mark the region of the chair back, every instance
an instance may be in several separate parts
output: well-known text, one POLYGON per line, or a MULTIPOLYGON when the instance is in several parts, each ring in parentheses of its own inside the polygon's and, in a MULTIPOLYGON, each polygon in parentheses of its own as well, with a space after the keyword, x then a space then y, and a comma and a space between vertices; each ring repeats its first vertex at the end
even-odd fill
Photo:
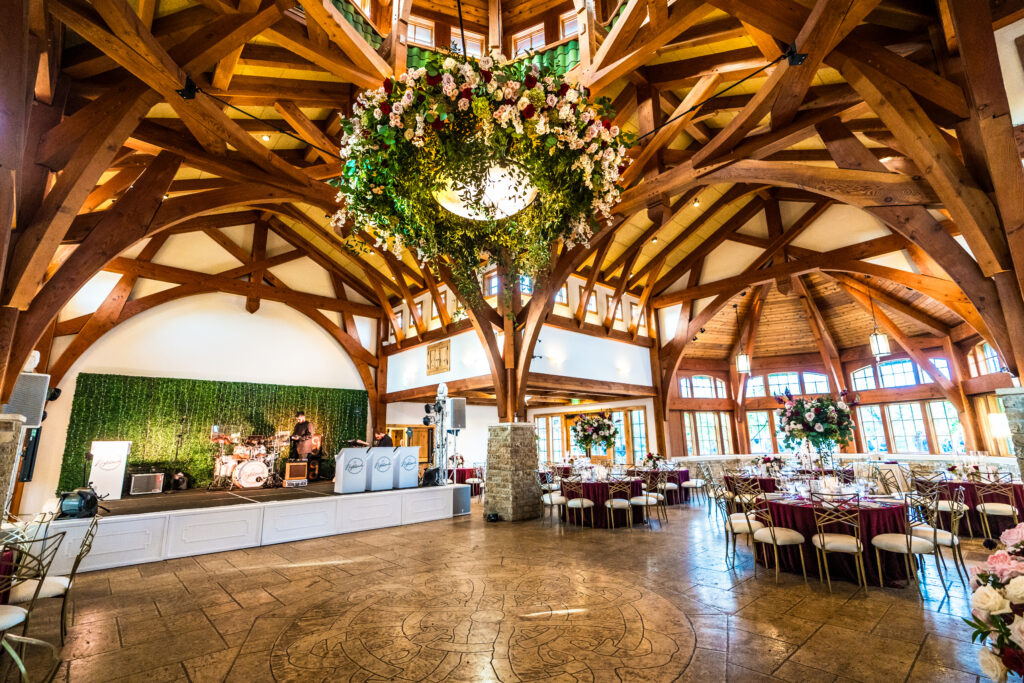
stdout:
POLYGON ((563 478, 561 481, 561 485, 562 495, 568 499, 577 498, 583 498, 583 485, 582 480, 575 478, 563 478))
POLYGON ((724 520, 728 520, 729 516, 729 502, 725 495, 727 491, 724 485, 709 479, 706 484, 710 493, 710 496, 717 508, 718 512, 724 520))
POLYGON ((888 469, 882 469, 877 466, 873 466, 873 478, 877 483, 883 494, 890 494, 900 492, 899 484, 894 472, 888 469))
POLYGON ((1012 505, 1014 504, 1012 480, 1009 475, 1000 476, 996 475, 998 478, 994 481, 983 481, 979 479, 975 483, 976 490, 979 500, 983 503, 1006 503, 1012 505))
POLYGON ((958 536, 960 522, 966 514, 966 506, 964 505, 965 493, 963 486, 956 486, 949 494, 948 500, 952 501, 951 509, 949 513, 950 517, 950 523, 948 531, 955 537, 958 536))
POLYGON ((611 480, 609 483, 609 490, 608 495, 609 499, 614 498, 618 498, 629 499, 630 497, 632 482, 629 480, 611 480))
POLYGON ((914 491, 922 495, 927 496, 938 494, 940 500, 943 494, 946 489, 945 484, 945 479, 943 473, 933 473, 929 474, 919 474, 911 480, 914 491))
POLYGON ((757 477, 742 477, 734 480, 736 484, 736 501, 749 522, 756 521, 766 525, 771 525, 771 514, 764 500, 764 492, 757 477))
POLYGON ((37 558, 41 564, 39 575, 32 578, 38 578, 41 582, 47 575, 65 537, 66 533, 62 531, 46 537, 5 544, 4 548, 14 551, 15 561, 23 554, 31 555, 37 558))
POLYGON ((97 533, 100 516, 94 516, 82 540, 79 551, 74 562, 68 580, 73 581, 82 562, 88 555, 91 551, 95 537, 97 533))
POLYGON ((909 486, 913 478, 913 473, 909 464, 897 464, 897 468, 898 468, 902 476, 904 482, 909 486))
POLYGON ((937 547, 938 523, 938 490, 933 495, 927 496, 912 491, 905 496, 905 508, 906 512, 905 527, 907 550, 908 558, 912 553, 913 529, 917 527, 931 530, 930 539, 937 547))
POLYGON ((810 495, 816 528, 818 534, 837 533, 833 531, 829 531, 826 527, 843 526, 843 532, 853 536, 859 541, 861 540, 860 519, 860 500, 858 494, 837 494, 811 493, 810 495))
POLYGON ((644 487, 647 491, 652 493, 658 490, 659 477, 664 474, 656 470, 641 470, 639 474, 644 484, 644 487))

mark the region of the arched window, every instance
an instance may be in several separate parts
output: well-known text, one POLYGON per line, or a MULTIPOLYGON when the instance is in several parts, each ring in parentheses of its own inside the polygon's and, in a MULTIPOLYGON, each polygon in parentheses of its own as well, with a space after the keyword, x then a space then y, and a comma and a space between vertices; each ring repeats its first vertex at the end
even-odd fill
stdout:
POLYGON ((723 399, 728 397, 726 386, 724 381, 716 378, 715 381, 716 390, 718 397, 723 399))
MULTIPOLYGON (((930 360, 935 369, 943 376, 947 379, 951 379, 949 363, 946 358, 932 358, 930 360)), ((933 382, 932 376, 927 373, 925 369, 919 368, 920 384, 927 384, 933 382)))
POLYGON ((693 398, 715 398, 715 386, 712 378, 708 376, 695 376, 691 378, 692 394, 693 398))
POLYGON ((881 380, 881 385, 886 388, 898 387, 915 385, 916 383, 914 364, 910 360, 902 359, 880 363, 878 367, 881 380))
POLYGON ((829 384, 827 376, 823 374, 810 372, 804 372, 803 377, 804 389, 807 394, 825 394, 829 392, 829 384))
POLYGON ((853 390, 872 390, 876 388, 876 383, 873 366, 869 365, 861 368, 852 373, 853 390))

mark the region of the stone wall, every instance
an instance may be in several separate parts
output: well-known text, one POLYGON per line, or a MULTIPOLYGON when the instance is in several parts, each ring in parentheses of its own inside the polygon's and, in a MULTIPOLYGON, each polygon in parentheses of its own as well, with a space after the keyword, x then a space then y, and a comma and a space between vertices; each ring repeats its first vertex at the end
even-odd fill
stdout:
POLYGON ((7 414, 0 414, 0 490, 3 496, 4 510, 9 510, 12 478, 19 448, 21 444, 20 437, 25 418, 21 415, 7 414))
POLYGON ((489 427, 485 503, 485 514, 497 513, 502 521, 512 521, 532 519, 540 516, 540 489, 535 476, 538 461, 535 426, 531 423, 507 423, 489 427))
POLYGON ((1013 389, 1000 389, 996 392, 1003 404, 1009 425, 1015 455, 1022 474, 1024 474, 1024 389, 1015 388, 1013 389))

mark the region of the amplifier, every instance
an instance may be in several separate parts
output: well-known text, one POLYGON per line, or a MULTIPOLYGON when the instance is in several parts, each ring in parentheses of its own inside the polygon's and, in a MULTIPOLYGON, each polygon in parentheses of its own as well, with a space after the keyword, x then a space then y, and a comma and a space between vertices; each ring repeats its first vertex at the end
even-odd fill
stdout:
POLYGON ((300 461, 286 461, 284 478, 287 485, 305 485, 305 483, 301 484, 288 484, 294 480, 300 480, 304 482, 307 480, 308 470, 308 464, 306 460, 300 461))
POLYGON ((131 477, 129 493, 131 495, 162 493, 165 473, 159 472, 157 473, 134 473, 129 476, 131 477))
POLYGON ((284 487, 290 488, 293 487, 304 487, 308 485, 308 479, 293 479, 289 480, 284 480, 284 487))

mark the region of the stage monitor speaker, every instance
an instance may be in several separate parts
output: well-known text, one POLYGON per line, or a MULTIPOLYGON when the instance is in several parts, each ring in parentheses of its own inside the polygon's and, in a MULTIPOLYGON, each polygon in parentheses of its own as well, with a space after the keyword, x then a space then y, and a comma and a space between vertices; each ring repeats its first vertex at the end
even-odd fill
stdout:
POLYGON ((439 469, 435 467, 424 469, 423 473, 421 486, 425 487, 432 486, 440 486, 444 485, 444 481, 441 479, 439 469))
POLYGON ((129 494, 132 495, 161 493, 163 490, 163 484, 165 475, 162 471, 155 473, 136 473, 131 475, 129 494))
POLYGON ((32 428, 41 426, 45 405, 49 390, 50 375, 46 374, 24 372, 19 375, 8 403, 3 405, 1 411, 6 414, 19 414, 26 417, 25 428, 32 428))
POLYGON ((459 430, 466 429, 466 399, 460 397, 446 398, 446 428, 459 430))

